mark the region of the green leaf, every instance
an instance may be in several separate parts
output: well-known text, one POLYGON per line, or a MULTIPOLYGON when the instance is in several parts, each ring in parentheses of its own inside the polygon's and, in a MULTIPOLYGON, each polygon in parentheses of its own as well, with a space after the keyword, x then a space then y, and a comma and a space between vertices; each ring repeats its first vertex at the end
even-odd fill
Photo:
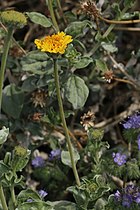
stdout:
POLYGON ((89 57, 81 57, 78 61, 77 59, 77 63, 75 60, 75 63, 72 65, 77 69, 79 69, 87 67, 92 61, 93 63, 93 59, 89 57))
POLYGON ((47 27, 51 27, 52 25, 52 24, 51 20, 44 15, 40 13, 36 12, 26 12, 27 15, 33 23, 35 23, 47 28, 47 27))
POLYGON ((47 54, 42 52, 37 51, 33 51, 29 53, 24 57, 23 57, 21 61, 22 69, 24 71, 25 71, 35 74, 42 75, 48 72, 52 69, 52 61, 48 56, 47 54), (47 72, 46 70, 47 68, 47 72))
POLYGON ((124 7, 129 8, 130 8, 134 5, 136 1, 134 0, 125 0, 123 1, 124 7))
POLYGON ((5 165, 3 161, 0 161, 0 177, 2 177, 4 173, 5 173, 9 172, 9 168, 6 164, 5 165))
POLYGON ((25 189, 27 190, 22 190, 18 195, 17 197, 18 203, 22 203, 28 200, 29 199, 33 199, 35 201, 40 200, 40 197, 37 192, 34 191, 30 189, 25 189))
POLYGON ((46 54, 48 53, 43 52, 40 52, 39 50, 33 50, 35 51, 31 51, 27 53, 27 55, 22 59, 26 59, 27 57, 28 63, 32 63, 34 61, 44 61, 48 59, 50 57, 46 54))
POLYGON ((70 23, 66 29, 65 28, 65 32, 75 38, 76 37, 80 37, 78 36, 84 35, 85 32, 84 31, 85 28, 88 27, 92 28, 92 22, 88 21, 90 20, 85 20, 83 21, 77 21, 70 23))
POLYGON ((15 119, 18 119, 22 110, 24 99, 24 94, 21 89, 15 86, 15 84, 11 84, 7 86, 6 86, 3 92, 2 108, 4 112, 15 119))
POLYGON ((76 188, 78 187, 72 186, 70 187, 68 187, 67 190, 73 194, 74 198, 75 199, 77 204, 80 208, 81 209, 87 209, 88 204, 90 199, 87 193, 86 192, 86 191, 76 188))
POLYGON ((136 11, 132 13, 126 13, 120 18, 126 20, 128 20, 126 19, 130 20, 137 17, 139 20, 140 18, 140 11, 136 11))
POLYGON ((121 11, 118 3, 113 3, 111 7, 113 8, 116 13, 116 19, 119 19, 121 16, 121 11))
POLYGON ((29 64, 25 64, 22 66, 22 70, 24 71, 28 71, 34 74, 38 74, 41 75, 46 73, 46 71, 45 71, 48 61, 43 61, 41 62, 37 62, 29 64), (41 71, 43 67, 44 71, 41 71))
POLYGON ((7 128, 3 126, 3 127, 0 131, 0 145, 4 143, 7 139, 9 132, 9 128, 7 128))
POLYGON ((31 92, 35 90, 37 88, 36 84, 38 80, 38 78, 34 76, 30 76, 25 80, 24 81, 21 88, 22 88, 23 91, 31 92))
POLYGON ((111 43, 101 42, 101 44, 104 49, 105 50, 112 53, 117 51, 119 49, 111 43))
MULTIPOLYGON (((71 162, 71 160, 70 155, 68 151, 62 151, 61 154, 61 159, 62 163, 70 167, 72 167, 71 162)), ((77 151, 73 149, 73 153, 75 165, 80 158, 80 156, 78 152, 77 151)))
POLYGON ((108 71, 108 68, 105 62, 99 59, 96 59, 95 62, 96 62, 96 66, 98 70, 103 72, 108 71))
POLYGON ((67 83, 66 81, 65 93, 66 97, 71 104, 72 104, 74 109, 79 109, 83 107, 87 99, 89 92, 89 90, 84 81, 84 80, 77 76, 73 75, 68 79, 67 83))
POLYGON ((42 201, 35 201, 31 202, 27 202, 22 204, 18 206, 19 207, 14 210, 54 210, 54 208, 50 206, 46 203, 42 201))
POLYGON ((46 202, 49 204, 54 207, 55 210, 77 210, 76 205, 77 204, 67 201, 56 201, 54 202, 46 202))

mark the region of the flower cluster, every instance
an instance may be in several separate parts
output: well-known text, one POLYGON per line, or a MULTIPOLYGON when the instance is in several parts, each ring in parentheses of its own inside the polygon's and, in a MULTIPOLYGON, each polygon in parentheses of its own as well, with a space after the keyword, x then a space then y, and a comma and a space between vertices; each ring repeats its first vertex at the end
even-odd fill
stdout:
POLYGON ((43 167, 44 167, 45 163, 45 160, 40 156, 36 156, 32 161, 32 165, 34 168, 43 167))
POLYGON ((68 44, 73 41, 72 37, 69 35, 67 35, 63 32, 59 32, 56 34, 54 34, 50 36, 47 36, 40 40, 39 39, 35 39, 35 41, 34 41, 38 49, 40 49, 42 51, 52 53, 57 53, 64 54, 65 50, 66 49, 68 44))
POLYGON ((61 155, 61 150, 59 149, 54 149, 56 150, 52 150, 49 156, 49 160, 60 159, 61 155))
POLYGON ((128 122, 123 123, 124 128, 127 129, 131 129, 131 128, 135 129, 140 128, 140 115, 136 114, 135 114, 131 116, 130 116, 128 120, 126 121, 128 122))
POLYGON ((117 153, 113 153, 112 156, 114 158, 114 162, 118 164, 120 166, 121 166, 126 163, 127 156, 125 154, 117 153))
MULTIPOLYGON (((128 120, 124 123, 123 122, 123 127, 128 130, 129 129, 137 129, 139 132, 140 126, 140 115, 139 114, 135 114, 131 116, 130 116, 128 120)), ((138 133, 137 140, 138 146, 139 151, 140 149, 140 133, 138 133)))
POLYGON ((114 195, 115 201, 120 203, 122 206, 127 207, 129 208, 132 204, 137 203, 135 204, 140 204, 140 189, 137 187, 133 185, 129 185, 127 186, 123 189, 122 189, 121 193, 118 189, 114 195))

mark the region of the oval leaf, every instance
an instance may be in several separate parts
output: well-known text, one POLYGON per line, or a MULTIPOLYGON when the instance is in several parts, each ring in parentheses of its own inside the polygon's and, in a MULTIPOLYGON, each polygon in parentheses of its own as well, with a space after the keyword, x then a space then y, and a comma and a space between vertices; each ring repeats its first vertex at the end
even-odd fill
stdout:
POLYGON ((35 23, 47 28, 48 27, 52 26, 52 24, 51 20, 44 15, 40 13, 36 12, 26 12, 27 15, 33 23, 35 23))
POLYGON ((23 105, 24 99, 24 94, 20 88, 15 86, 15 84, 12 84, 7 86, 4 89, 3 93, 2 108, 5 113, 7 113, 7 114, 15 119, 18 119, 20 115, 23 105))
POLYGON ((0 131, 0 145, 4 143, 7 139, 9 132, 9 128, 3 127, 0 131))
MULTIPOLYGON (((68 151, 62 151, 61 154, 61 159, 62 163, 70 167, 72 167, 71 162, 71 160, 70 155, 68 151)), ((79 153, 75 150, 73 150, 74 159, 75 165, 80 158, 79 153)))
POLYGON ((3 161, 0 161, 0 177, 2 177, 4 173, 8 173, 9 171, 9 167, 6 165, 5 165, 3 161))
POLYGON ((75 64, 74 62, 74 67, 77 69, 85 68, 86 67, 92 62, 93 62, 93 59, 88 57, 81 57, 81 59, 79 59, 75 64))
POLYGON ((92 28, 92 22, 89 21, 89 20, 86 20, 82 21, 77 21, 70 23, 66 29, 65 28, 65 32, 73 37, 79 37, 79 36, 84 34, 85 33, 84 30, 87 26, 91 28, 92 28))
POLYGON ((83 107, 86 101, 89 94, 89 90, 84 81, 84 80, 77 76, 73 75, 68 79, 68 80, 66 84, 66 86, 65 93, 66 97, 71 104, 72 104, 74 109, 78 109, 83 107))

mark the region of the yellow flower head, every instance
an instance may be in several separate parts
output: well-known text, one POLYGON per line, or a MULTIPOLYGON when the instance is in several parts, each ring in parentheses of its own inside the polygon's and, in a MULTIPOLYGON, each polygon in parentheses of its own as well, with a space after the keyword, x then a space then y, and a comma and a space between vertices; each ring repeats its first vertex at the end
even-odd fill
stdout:
POLYGON ((68 44, 73 41, 72 36, 68 35, 67 35, 63 32, 59 32, 56 34, 54 34, 50 36, 47 36, 40 40, 39 39, 35 39, 34 43, 36 44, 37 48, 41 50, 41 51, 53 53, 57 53, 64 54, 65 50, 66 49, 68 44))

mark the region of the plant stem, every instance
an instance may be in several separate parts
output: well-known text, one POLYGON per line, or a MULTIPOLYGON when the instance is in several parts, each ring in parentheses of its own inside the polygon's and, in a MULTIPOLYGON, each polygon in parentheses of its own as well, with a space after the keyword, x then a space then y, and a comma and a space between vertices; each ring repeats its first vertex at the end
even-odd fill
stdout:
POLYGON ((3 209, 4 210, 8 210, 7 203, 6 205, 6 200, 4 195, 3 188, 0 182, 0 198, 3 209))
POLYGON ((14 186, 13 184, 10 188, 12 201, 14 209, 15 209, 16 205, 16 200, 15 195, 14 186))
POLYGON ((59 107, 60 115, 62 122, 63 128, 65 133, 66 139, 68 146, 68 150, 70 155, 71 161, 71 163, 72 167, 76 182, 77 185, 80 186, 80 181, 79 176, 77 171, 76 166, 74 159, 73 150, 70 138, 69 133, 66 122, 64 112, 62 100, 60 91, 60 87, 59 78, 57 64, 57 60, 54 59, 54 71, 55 83, 57 95, 58 103, 59 107))
POLYGON ((55 16, 52 3, 52 0, 48 0, 48 6, 50 13, 53 24, 55 28, 56 32, 59 32, 59 29, 55 16))
POLYGON ((140 19, 134 20, 110 20, 105 18, 100 15, 99 18, 101 20, 105 21, 106 23, 113 24, 129 24, 136 23, 140 23, 140 19))
POLYGON ((60 13, 63 19, 65 24, 67 23, 67 22, 64 15, 63 10, 61 6, 60 0, 57 0, 58 7, 60 11, 60 13))
POLYGON ((4 75, 6 64, 8 53, 10 45, 10 43, 12 36, 13 32, 13 28, 10 27, 8 30, 7 35, 5 39, 4 46, 4 50, 2 56, 1 62, 0 77, 0 114, 1 112, 2 96, 3 83, 4 79, 4 75))

